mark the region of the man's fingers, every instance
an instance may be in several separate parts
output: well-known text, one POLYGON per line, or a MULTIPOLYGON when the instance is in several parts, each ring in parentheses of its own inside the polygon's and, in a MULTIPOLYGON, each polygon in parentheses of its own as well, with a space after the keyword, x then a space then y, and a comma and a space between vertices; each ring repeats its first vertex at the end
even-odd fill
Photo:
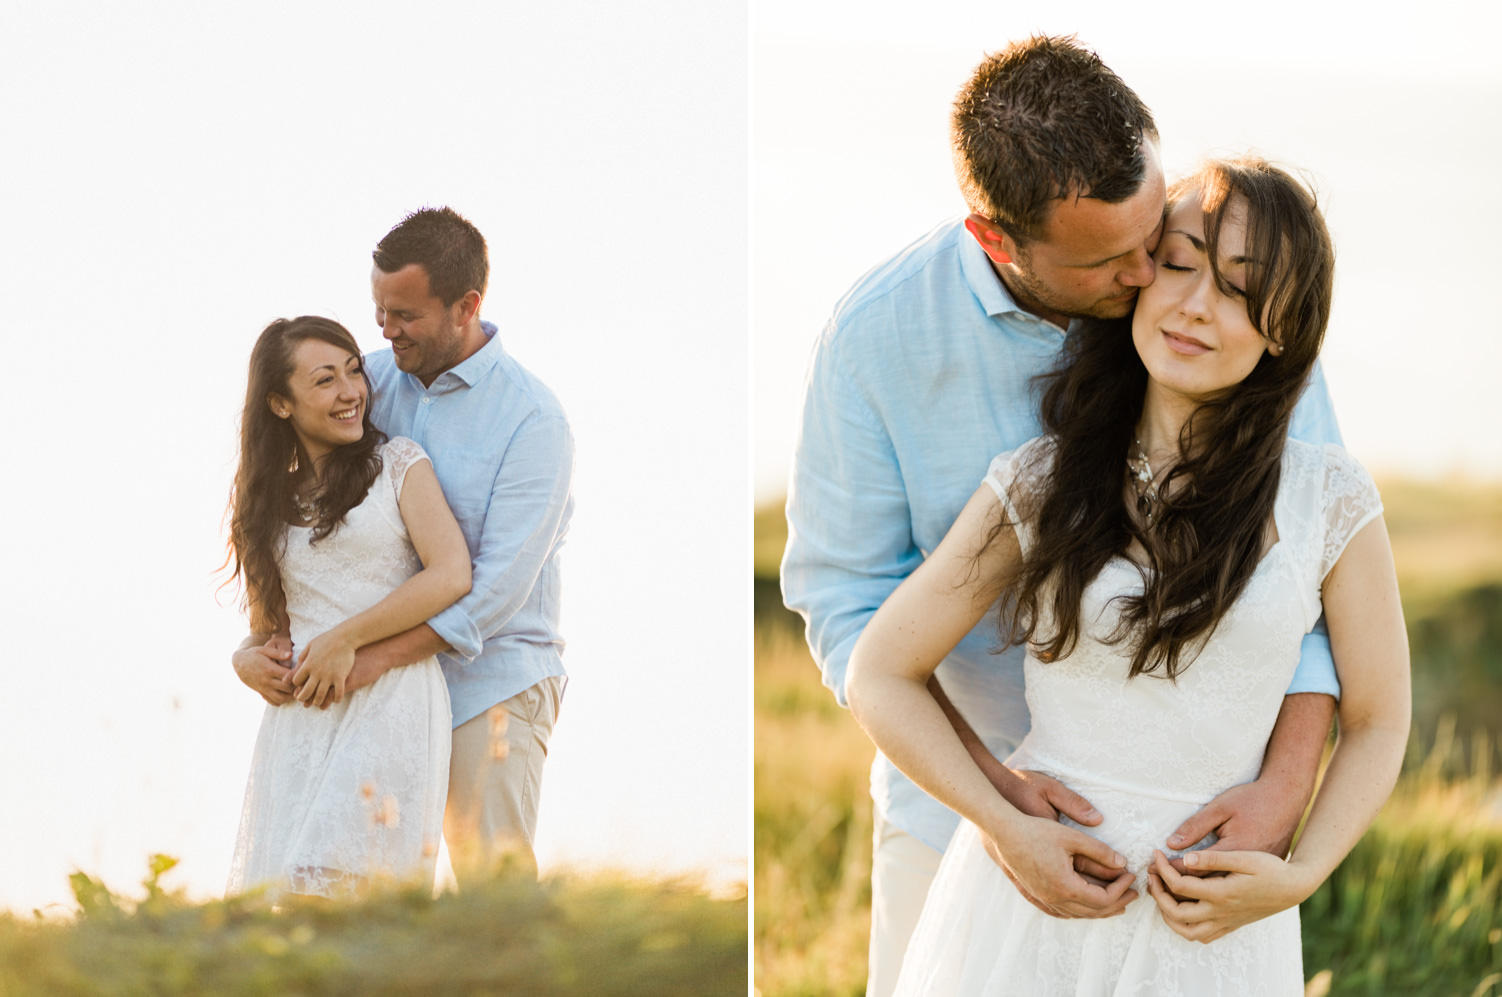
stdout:
POLYGON ((1125 859, 1104 842, 1078 831, 1070 830, 1071 838, 1068 846, 1076 862, 1083 860, 1090 860, 1103 867, 1104 875, 1097 877, 1115 879, 1125 869, 1125 859))
POLYGON ((1221 826, 1231 815, 1213 802, 1211 804, 1198 811, 1186 820, 1169 836, 1167 843, 1170 848, 1179 849, 1185 848, 1198 842, 1221 826))
POLYGON ((1098 885, 1078 876, 1069 892, 1053 904, 1056 908, 1065 912, 1066 916, 1084 918, 1100 918, 1114 916, 1124 911, 1126 905, 1136 898, 1137 893, 1133 886, 1135 877, 1130 872, 1122 871, 1105 885, 1098 885))
POLYGON ((1085 798, 1057 781, 1051 781, 1045 784, 1044 791, 1045 798, 1054 809, 1078 823, 1083 825, 1092 826, 1100 823, 1103 817, 1085 798))
POLYGON ((1077 855, 1074 862, 1075 870, 1088 879, 1102 885, 1115 880, 1122 870, 1118 867, 1113 868, 1102 864, 1084 855, 1077 855))

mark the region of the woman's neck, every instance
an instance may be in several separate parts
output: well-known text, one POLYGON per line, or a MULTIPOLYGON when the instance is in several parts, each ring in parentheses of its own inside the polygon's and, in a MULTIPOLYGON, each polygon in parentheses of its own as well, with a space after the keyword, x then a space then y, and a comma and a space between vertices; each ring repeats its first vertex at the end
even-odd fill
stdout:
POLYGON ((316 491, 321 483, 323 469, 330 452, 327 448, 320 446, 310 446, 307 441, 299 437, 299 442, 301 453, 307 456, 306 467, 299 469, 300 490, 307 491, 316 491))
POLYGON ((1183 456, 1179 447, 1184 430, 1198 406, 1191 400, 1162 391, 1150 380, 1144 398, 1142 414, 1136 427, 1136 441, 1154 469, 1158 470, 1179 462, 1183 456))

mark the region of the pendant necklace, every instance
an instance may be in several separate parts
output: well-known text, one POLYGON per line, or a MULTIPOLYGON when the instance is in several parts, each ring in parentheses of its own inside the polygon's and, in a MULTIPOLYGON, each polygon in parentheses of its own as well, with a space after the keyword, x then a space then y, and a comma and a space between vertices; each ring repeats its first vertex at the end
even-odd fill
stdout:
POLYGON ((1127 457, 1127 470, 1136 498, 1137 511, 1148 528, 1152 528, 1154 511, 1159 499, 1158 490, 1151 464, 1139 439, 1134 439, 1136 450, 1135 455, 1127 457))

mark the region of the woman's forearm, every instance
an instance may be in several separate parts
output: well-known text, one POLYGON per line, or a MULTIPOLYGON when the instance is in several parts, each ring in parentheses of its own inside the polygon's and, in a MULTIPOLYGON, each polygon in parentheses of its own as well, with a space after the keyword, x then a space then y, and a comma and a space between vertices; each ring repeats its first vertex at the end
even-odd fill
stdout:
POLYGON ((924 683, 886 674, 872 674, 864 649, 859 643, 851 659, 851 676, 847 686, 851 711, 882 753, 923 790, 960 815, 985 828, 999 831, 1018 813, 995 789, 967 750, 945 714, 924 683))
POLYGON ((435 565, 424 568, 409 578, 374 606, 340 623, 334 630, 344 643, 356 649, 418 626, 455 602, 470 590, 470 578, 467 562, 462 565, 435 565))
POLYGON ((1366 725, 1350 730, 1342 730, 1307 823, 1288 863, 1307 887, 1303 897, 1310 896, 1341 862, 1371 824, 1392 791, 1401 767, 1408 734, 1407 724, 1401 721, 1384 726, 1366 725))

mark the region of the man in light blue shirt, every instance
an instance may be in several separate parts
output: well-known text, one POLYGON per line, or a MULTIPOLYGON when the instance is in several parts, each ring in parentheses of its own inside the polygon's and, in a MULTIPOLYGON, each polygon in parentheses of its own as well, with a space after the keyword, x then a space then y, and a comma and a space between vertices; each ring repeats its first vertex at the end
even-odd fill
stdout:
POLYGON ((533 849, 543 762, 566 682, 561 656, 559 555, 572 511, 573 440, 562 409, 550 390, 504 351, 495 326, 478 318, 488 279, 488 257, 483 236, 457 213, 445 208, 415 211, 383 238, 373 254, 372 288, 377 320, 392 349, 365 358, 373 388, 371 421, 389 436, 409 436, 424 448, 468 544, 473 564, 471 593, 422 625, 359 650, 346 692, 371 684, 387 670, 438 655, 450 691, 454 730, 444 836, 460 884, 513 858, 535 869, 533 849))
MULTIPOLYGON (((1117 317, 1130 313, 1138 288, 1153 280, 1151 257, 1163 216, 1164 184, 1151 115, 1119 78, 1068 40, 1034 39, 985 60, 955 104, 956 169, 972 215, 940 226, 864 276, 835 309, 812 354, 788 503, 789 538, 781 575, 785 600, 806 619, 810 648, 838 702, 845 703, 845 673, 851 649, 876 608, 939 542, 978 486, 992 458, 1036 436, 1040 430, 1032 377, 1051 368, 1074 316, 1117 317), (1115 131, 1080 121, 1123 123, 1115 131)), ((1025 813, 1099 823, 1088 803, 1043 775, 1008 771, 1001 763, 1027 731, 1020 648, 993 655, 998 639, 994 620, 968 635, 938 669, 936 694, 972 755, 1004 796, 1025 813)), ((1310 793, 1337 691, 1327 640, 1311 636, 1258 783, 1232 790, 1206 808, 1185 844, 1216 828, 1228 847, 1284 851, 1310 793)), ((872 891, 870 997, 889 994, 937 860, 959 820, 877 754, 870 777, 876 824, 872 891)), ((1118 910, 1128 894, 1081 893, 1082 880, 1029 898, 1059 916, 1105 916, 1118 910)), ((1338 441, 1334 417, 1318 373, 1295 418, 1294 435, 1317 441, 1338 441)), ((1107 880, 1120 870, 1096 869, 1107 880)))

